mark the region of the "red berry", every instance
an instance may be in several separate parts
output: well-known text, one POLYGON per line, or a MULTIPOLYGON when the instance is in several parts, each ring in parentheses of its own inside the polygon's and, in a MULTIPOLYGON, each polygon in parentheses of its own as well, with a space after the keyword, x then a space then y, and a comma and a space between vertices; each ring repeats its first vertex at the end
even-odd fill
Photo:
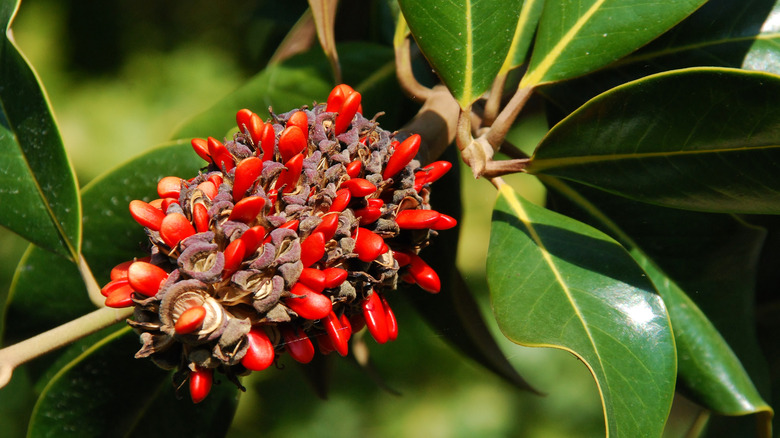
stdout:
POLYGON ((429 228, 436 230, 445 230, 453 228, 457 225, 457 221, 449 215, 441 214, 437 221, 429 228))
POLYGON ((293 126, 297 126, 303 134, 305 142, 308 140, 309 127, 308 122, 308 118, 305 112, 301 110, 296 112, 291 115, 287 122, 287 127, 293 126))
POLYGON ((314 232, 322 233, 326 241, 331 240, 335 234, 338 228, 339 222, 339 214, 335 212, 333 213, 328 213, 322 216, 322 222, 315 228, 314 232))
POLYGON ((135 291, 128 285, 123 286, 115 288, 107 295, 104 304, 108 307, 114 308, 118 308, 129 307, 133 305, 132 294, 135 291))
POLYGON ((326 241, 322 233, 315 232, 307 237, 301 244, 301 261, 303 264, 304 268, 307 268, 320 260, 325 255, 325 245, 326 241))
POLYGON ((288 125, 280 136, 278 146, 281 157, 284 163, 288 162, 293 156, 302 152, 306 148, 307 142, 306 137, 303 131, 300 127, 292 125, 293 126, 288 125))
POLYGON ((246 231, 241 235, 240 239, 244 241, 245 247, 245 256, 249 256, 253 254, 260 246, 265 236, 266 232, 265 228, 261 226, 254 226, 246 231))
POLYGON ((180 194, 182 179, 174 176, 168 176, 159 180, 157 187, 157 192, 161 198, 174 198, 178 199, 180 194))
POLYGON ((129 266, 128 271, 128 280, 131 287, 138 293, 148 296, 155 296, 159 290, 161 283, 168 277, 168 273, 160 267, 144 261, 136 261, 129 266))
POLYGON ((333 267, 322 270, 325 275, 325 280, 324 285, 326 289, 334 288, 339 286, 346 281, 348 275, 348 271, 340 268, 334 267, 333 267))
POLYGON ((346 166, 346 172, 350 177, 351 178, 358 178, 362 170, 363 164, 362 166, 362 162, 359 160, 355 160, 350 163, 346 166))
POLYGON ((209 393, 211 389, 213 381, 213 370, 209 369, 196 368, 196 370, 190 372, 189 379, 189 388, 192 401, 197 404, 203 401, 209 393))
POLYGON ((160 229, 160 235, 166 245, 172 248, 176 246, 180 241, 190 236, 195 234, 195 229, 183 214, 179 213, 171 213, 173 214, 166 215, 161 224, 160 229))
POLYGON ((285 348, 293 359, 301 363, 309 363, 313 358, 315 352, 313 344, 310 339, 300 327, 295 331, 289 326, 284 326, 280 329, 285 343, 285 348))
POLYGON ((264 125, 262 133, 261 144, 263 155, 262 159, 265 161, 273 160, 274 151, 275 143, 275 132, 271 123, 269 123, 264 125))
POLYGON ((233 185, 233 199, 237 201, 241 200, 256 181, 262 172, 263 166, 263 161, 256 157, 250 157, 240 162, 236 167, 233 185))
POLYGON ((358 110, 361 102, 361 94, 355 91, 347 97, 339 109, 335 120, 334 129, 335 134, 339 135, 347 130, 358 110))
POLYGON ((355 92, 349 85, 344 84, 340 84, 333 88, 327 100, 326 112, 336 112, 340 111, 347 97, 348 96, 355 92))
POLYGON ((348 189, 352 195, 358 197, 362 197, 367 196, 376 192, 377 188, 374 184, 365 179, 359 178, 354 178, 345 181, 341 183, 341 189, 348 189))
POLYGON ((227 278, 240 268, 239 267, 245 256, 246 247, 244 241, 240 239, 235 239, 226 248, 224 252, 225 262, 223 270, 223 278, 227 278))
POLYGON ((210 199, 213 199, 218 193, 218 189, 214 182, 208 180, 198 184, 197 188, 206 196, 210 199))
POLYGON ((248 350, 245 355, 241 360, 241 364, 246 368, 253 371, 260 371, 266 369, 273 363, 275 356, 274 346, 267 334, 261 329, 253 327, 247 335, 248 350))
POLYGON ((229 220, 241 222, 249 224, 255 220, 261 212, 265 204, 265 199, 259 196, 250 196, 242 199, 235 204, 229 216, 229 220))
POLYGON ((191 307, 183 312, 176 321, 174 328, 177 334, 182 335, 191 333, 197 330, 202 324, 207 314, 206 310, 203 306, 200 305, 191 307))
POLYGON ((132 200, 129 205, 129 211, 134 220, 143 226, 155 231, 159 231, 163 220, 166 214, 162 211, 153 207, 149 204, 143 201, 137 200, 132 200))
POLYGON ((110 278, 112 281, 122 279, 126 279, 128 274, 127 273, 129 267, 135 260, 130 260, 121 263, 117 265, 111 270, 110 274, 110 278))
POLYGON ((294 190, 301 175, 304 157, 300 152, 285 163, 285 169, 283 169, 278 178, 274 187, 277 190, 282 190, 283 193, 288 193, 294 190))
POLYGON ((346 356, 348 352, 348 344, 349 336, 347 330, 345 330, 340 321, 332 310, 326 317, 323 323, 327 334, 335 350, 342 356, 346 356))
POLYGON ((354 235, 355 243, 354 251, 358 256, 361 261, 368 262, 374 261, 377 257, 383 253, 384 241, 379 235, 365 228, 359 227, 354 235))
POLYGON ((378 294, 374 291, 362 304, 363 311, 363 315, 365 319, 366 326, 374 339, 379 343, 383 344, 387 342, 389 337, 385 311, 380 298, 378 294))
POLYGON ((207 208, 201 203, 196 203, 193 208, 193 221, 195 225, 195 229, 199 232, 204 232, 208 231, 209 227, 209 223, 210 219, 207 208))
POLYGON ((396 222, 401 229, 422 229, 431 228, 436 222, 440 218, 441 214, 433 210, 413 210, 404 210, 398 213, 396 217, 396 222))
POLYGON ((409 254, 410 258, 409 273, 417 284, 426 291, 433 293, 439 293, 441 286, 440 279, 434 270, 417 255, 415 254, 409 254))
POLYGON ((321 293, 325 288, 326 278, 326 274, 322 270, 311 268, 304 268, 301 273, 299 277, 298 281, 304 284, 313 290, 313 291, 321 293))
POLYGON ((391 156, 382 174, 383 179, 388 179, 393 177, 403 169, 416 155, 420 147, 421 142, 421 138, 419 134, 414 134, 402 142, 395 150, 391 156))
POLYGON ((285 304, 296 313, 303 318, 311 320, 318 320, 326 317, 332 311, 332 304, 331 299, 314 291, 302 283, 298 282, 292 288, 290 293, 301 297, 292 297, 285 299, 285 304))
POLYGON ((350 201, 352 196, 350 190, 343 188, 336 191, 336 196, 333 200, 332 204, 328 212, 342 212, 346 208, 350 201))
POLYGON ((422 188, 424 184, 432 183, 439 179, 451 169, 452 165, 450 162, 444 161, 436 161, 423 168, 423 169, 415 173, 415 190, 419 192, 422 188))
POLYGON ((398 334, 398 327, 397 320, 385 297, 380 297, 384 309, 386 322, 387 326, 388 340, 391 341, 396 341, 398 334))
POLYGON ((411 256, 408 254, 403 252, 395 251, 393 253, 393 257, 395 258, 398 263, 399 267, 402 267, 408 265, 411 261, 411 256))
POLYGON ((196 138, 191 140, 191 144, 196 154, 206 161, 211 162, 212 160, 210 154, 209 156, 208 144, 206 140, 200 138, 196 138))
POLYGON ((354 211, 355 216, 359 218, 360 225, 365 226, 375 222, 381 217, 382 213, 380 209, 369 206, 365 208, 354 211))
POLYGON ((233 157, 224 145, 218 140, 212 137, 208 137, 207 142, 209 154, 211 157, 215 165, 220 169, 224 169, 226 172, 231 170, 236 165, 233 157))

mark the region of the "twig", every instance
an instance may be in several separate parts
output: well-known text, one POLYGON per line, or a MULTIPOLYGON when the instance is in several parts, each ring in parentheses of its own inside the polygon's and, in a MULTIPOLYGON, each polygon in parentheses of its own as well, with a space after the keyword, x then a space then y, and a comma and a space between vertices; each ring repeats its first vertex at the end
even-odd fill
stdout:
POLYGON ((88 295, 91 301, 98 307, 104 307, 105 297, 102 297, 101 290, 90 269, 83 255, 80 255, 79 259, 78 268, 84 283, 87 289, 88 295))
POLYGON ((481 175, 487 178, 500 177, 500 176, 514 173, 523 172, 530 160, 531 159, 526 158, 524 159, 514 159, 510 160, 488 161, 481 175))
POLYGON ((18 366, 30 360, 69 344, 97 331, 129 317, 134 312, 132 308, 117 309, 104 307, 50 330, 0 350, 0 388, 4 387, 10 380, 14 369, 18 366))
POLYGON ((495 121, 491 126, 490 130, 485 135, 486 141, 496 149, 502 144, 507 133, 514 122, 517 116, 531 95, 533 90, 532 86, 531 87, 519 88, 515 94, 505 107, 499 114, 495 121))
POLYGON ((422 103, 428 100, 431 95, 432 90, 419 83, 414 76, 412 69, 411 63, 410 42, 409 38, 404 38, 403 42, 395 46, 395 53, 396 73, 399 83, 408 96, 417 102, 422 103))
POLYGON ((490 127, 495 121, 499 111, 500 105, 503 95, 503 90, 507 77, 508 73, 504 73, 498 75, 493 82, 489 96, 485 104, 482 120, 482 127, 490 127))

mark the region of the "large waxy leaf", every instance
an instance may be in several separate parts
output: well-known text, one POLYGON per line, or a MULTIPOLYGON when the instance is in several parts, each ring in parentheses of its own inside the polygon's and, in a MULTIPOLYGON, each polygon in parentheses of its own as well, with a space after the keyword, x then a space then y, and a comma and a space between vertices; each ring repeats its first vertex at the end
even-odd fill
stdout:
POLYGON ((763 73, 714 68, 684 70, 656 75, 624 85, 596 97, 556 125, 539 145, 528 168, 528 172, 566 178, 641 201, 679 208, 704 211, 754 213, 780 213, 780 174, 776 171, 780 160, 780 116, 776 103, 780 98, 780 77, 763 73))
POLYGON ((227 431, 236 405, 235 387, 229 384, 215 385, 207 400, 197 406, 185 397, 177 401, 168 373, 158 368, 149 361, 134 359, 131 353, 138 345, 137 337, 128 327, 116 331, 90 347, 64 367, 46 386, 35 407, 28 431, 28 437, 43 437, 124 436, 131 437, 162 436, 222 436, 227 431))
MULTIPOLYGON (((204 112, 192 118, 176 129, 172 137, 178 139, 213 136, 219 138, 235 127, 235 113, 242 108, 250 108, 265 120, 269 119, 267 109, 272 106, 275 112, 285 112, 306 105, 311 105, 313 101, 324 102, 333 87, 329 64, 321 49, 316 49, 269 66, 237 90, 224 98, 204 112)), ((344 68, 344 81, 362 93, 362 103, 365 115, 369 117, 380 111, 387 111, 387 115, 379 119, 382 124, 398 123, 397 109, 405 99, 395 82, 392 48, 373 44, 355 43, 338 46, 340 61, 344 68)))
POLYGON ((758 413, 762 415, 761 429, 767 429, 772 412, 756 386, 766 389, 768 379, 766 365, 754 335, 753 302, 758 252, 764 244, 764 233, 754 227, 747 226, 730 215, 700 213, 654 206, 629 200, 587 187, 553 178, 542 178, 551 190, 551 204, 556 210, 592 224, 621 242, 652 280, 664 300, 672 323, 678 354, 678 373, 681 383, 680 390, 707 408, 721 414, 733 416, 758 413))
POLYGON ((489 89, 492 83, 502 66, 512 43, 520 12, 522 0, 465 0, 456 2, 437 0, 399 0, 400 6, 412 34, 428 60, 459 103, 462 108, 467 107, 489 89))
POLYGON ((501 73, 505 73, 510 70, 523 64, 526 60, 530 46, 534 36, 539 19, 541 15, 544 2, 543 0, 524 0, 516 25, 512 42, 503 65, 501 69, 501 73))
POLYGON ((780 36, 777 32, 777 16, 780 12, 778 8, 772 10, 775 0, 710 0, 682 22, 648 45, 594 73, 569 81, 545 86, 540 90, 565 116, 596 95, 626 82, 668 70, 703 66, 743 68, 780 74, 780 52, 778 44, 780 36))
MULTIPOLYGON (((81 236, 80 204, 77 184, 44 93, 34 72, 9 38, 7 32, 0 40, 0 207, 0 224, 41 247, 74 261, 78 260, 81 236)), ((18 7, 18 1, 4 0, 0 2, 0 22, 5 30, 9 27, 18 7)))
POLYGON ((581 358, 595 378, 603 403, 608 434, 612 436, 660 436, 670 406, 675 384, 676 364, 674 341, 665 307, 644 273, 618 243, 594 228, 532 204, 518 196, 505 184, 500 190, 494 213, 488 261, 488 277, 495 316, 502 331, 511 340, 521 345, 554 347, 569 351, 581 358))
POLYGON ((572 78, 598 69, 628 54, 662 34, 701 6, 707 0, 679 0, 663 2, 647 2, 643 0, 577 0, 549 2, 545 3, 528 71, 520 86, 530 86, 572 78))
MULTIPOLYGON (((148 201, 157 197, 156 190, 157 181, 162 177, 172 175, 187 177, 197 174, 198 168, 204 163, 191 149, 190 145, 174 145, 155 150, 139 157, 107 175, 92 182, 83 191, 84 207, 84 255, 99 283, 107 282, 110 269, 120 262, 144 255, 143 242, 147 239, 142 227, 133 220, 128 211, 128 203, 135 198, 148 201)), ((21 261, 14 280, 4 317, 4 343, 19 341, 64 323, 95 309, 88 299, 78 271, 72 263, 36 247, 31 247, 21 261)))

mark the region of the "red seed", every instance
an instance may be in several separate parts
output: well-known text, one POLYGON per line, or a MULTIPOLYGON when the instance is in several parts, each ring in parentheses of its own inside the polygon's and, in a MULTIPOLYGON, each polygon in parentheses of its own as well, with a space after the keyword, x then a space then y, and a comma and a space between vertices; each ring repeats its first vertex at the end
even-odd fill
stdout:
POLYGON ((195 230, 193 226, 182 213, 173 213, 172 214, 166 215, 161 224, 160 229, 160 235, 165 244, 172 248, 176 246, 180 241, 195 234, 195 230))
POLYGON ((334 288, 339 286, 346 281, 348 275, 348 271, 340 268, 334 267, 333 267, 322 270, 325 275, 325 285, 324 283, 326 289, 334 288))
POLYGON ((367 200, 368 206, 371 207, 379 209, 384 205, 384 201, 382 199, 376 198, 372 198, 367 200))
POLYGON ((336 195, 328 212, 342 212, 346 208, 350 201, 352 196, 350 190, 345 188, 337 190, 336 195))
POLYGON ((338 318, 332 310, 326 317, 324 321, 325 330, 335 349, 341 356, 346 356, 348 352, 348 342, 349 338, 348 333, 344 328, 338 318))
POLYGON ((261 371, 273 364, 275 356, 275 351, 274 346, 267 334, 261 329, 253 327, 247 335, 248 348, 246 354, 241 360, 241 364, 246 368, 253 371, 261 371))
POLYGON ((111 270, 110 274, 110 278, 112 281, 122 279, 126 279, 128 274, 127 273, 129 267, 135 260, 130 260, 121 263, 117 265, 111 270))
POLYGON ((346 97, 343 104, 339 109, 335 120, 334 129, 334 134, 339 135, 347 130, 357 112, 361 102, 361 97, 360 93, 356 91, 346 97))
POLYGON ((160 207, 161 211, 166 212, 167 212, 168 208, 173 204, 178 204, 178 199, 170 198, 165 198, 160 200, 160 207))
POLYGON ((223 179, 221 175, 217 173, 214 173, 208 177, 208 181, 212 182, 217 189, 218 189, 223 182, 223 179))
POLYGON ((377 188, 374 184, 365 179, 359 178, 354 178, 342 182, 340 187, 343 189, 348 189, 352 195, 358 197, 362 197, 367 196, 376 192, 377 188))
POLYGON ((141 261, 136 261, 129 266, 128 271, 128 277, 129 285, 137 292, 146 296, 155 296, 159 290, 161 284, 168 276, 168 272, 157 266, 147 262, 141 261))
POLYGON ((263 157, 262 158, 264 161, 273 160, 274 151, 275 145, 275 133, 273 124, 269 123, 264 125, 262 133, 261 145, 263 153, 263 157))
POLYGON ((262 173, 263 165, 263 161, 256 157, 250 157, 240 162, 236 167, 233 185, 233 198, 236 202, 245 197, 247 191, 251 188, 262 173))
POLYGON ((424 184, 432 183, 439 179, 451 169, 452 165, 450 162, 444 161, 436 161, 423 168, 423 169, 415 173, 415 190, 419 192, 422 188, 424 184))
POLYGON ((255 226, 250 228, 241 235, 240 239, 244 241, 245 247, 245 257, 253 254, 260 246, 265 236, 266 232, 265 228, 261 226, 255 226))
POLYGON ((248 127, 250 125, 250 121, 251 117, 254 113, 250 110, 245 108, 240 110, 236 113, 236 122, 239 129, 243 132, 244 127, 248 127))
POLYGON ((282 190, 283 193, 287 193, 293 191, 296 187, 301 174, 304 156, 299 153, 285 163, 285 169, 283 169, 278 178, 274 187, 277 190, 282 190))
POLYGON ((307 141, 309 132, 308 117, 304 111, 297 111, 291 115, 287 122, 287 127, 296 126, 300 129, 304 136, 304 140, 307 141))
POLYGON ((410 210, 404 210, 398 213, 396 217, 396 222, 401 229, 422 229, 431 228, 436 222, 440 218, 441 214, 433 210, 410 210))
POLYGON ((426 291, 433 293, 439 293, 441 286, 440 279, 434 270, 416 254, 409 254, 410 258, 409 273, 417 284, 426 291))
POLYGON ((362 303, 363 314, 367 328, 377 343, 383 344, 387 342, 389 337, 387 323, 384 308, 382 304, 381 299, 375 291, 362 303))
POLYGON ((208 215, 208 211, 206 207, 201 203, 196 203, 193 208, 193 221, 197 232, 205 232, 209 230, 209 225, 210 219, 208 215))
POLYGON ((338 228, 339 222, 339 214, 334 212, 335 213, 328 213, 322 216, 322 222, 315 228, 314 232, 322 233, 325 238, 325 242, 331 240, 335 234, 338 228))
POLYGON ((180 335, 188 334, 197 330, 202 324, 207 314, 206 310, 203 306, 199 305, 189 308, 180 315, 174 326, 175 332, 180 335))
POLYGON ((280 154, 283 162, 286 163, 294 156, 302 152, 306 148, 307 142, 306 137, 302 129, 297 126, 290 126, 288 125, 280 136, 278 145, 280 154))
POLYGON ((141 225, 155 231, 159 231, 163 220, 166 216, 164 212, 151 206, 151 205, 143 201, 137 200, 132 200, 129 205, 129 211, 134 220, 141 225))
POLYGON ((350 177, 351 178, 358 178, 360 175, 363 166, 361 161, 359 160, 355 160, 347 165, 346 168, 346 172, 350 177))
POLYGON ((399 268, 407 265, 411 262, 411 258, 409 254, 403 252, 395 251, 393 252, 393 256, 399 264, 399 268))
POLYGON ((352 325, 350 320, 349 319, 346 315, 347 314, 342 314, 339 318, 339 320, 344 330, 346 331, 348 338, 354 333, 352 329, 352 325))
POLYGON ((203 369, 198 367, 195 371, 191 371, 189 375, 189 388, 192 401, 197 404, 203 401, 209 393, 211 389, 213 381, 213 370, 209 369, 203 369))
POLYGON ((206 140, 200 138, 196 138, 191 140, 191 144, 196 154, 206 161, 211 162, 212 160, 210 154, 209 156, 208 144, 206 140))
POLYGON ((318 320, 326 317, 332 311, 332 303, 330 299, 324 295, 315 292, 305 285, 299 282, 292 287, 291 292, 293 295, 297 295, 302 297, 292 297, 285 299, 285 304, 296 313, 303 318, 311 320, 318 320))
POLYGON ((240 268, 239 267, 245 256, 246 247, 244 241, 240 239, 234 240, 226 247, 224 252, 225 262, 223 270, 223 278, 227 278, 240 268))
POLYGON ((250 120, 250 124, 246 126, 250 136, 255 147, 259 147, 261 143, 263 131, 265 127, 265 125, 259 115, 253 114, 250 120))
MULTIPOLYGON (((149 206, 150 205, 155 208, 162 210, 163 199, 159 198, 158 198, 149 202, 149 206)), ((165 198, 168 199, 174 199, 172 198, 165 198)))
POLYGON ((104 303, 107 307, 116 308, 120 308, 129 307, 133 305, 132 295, 134 291, 128 284, 123 286, 114 288, 106 295, 106 299, 104 303))
MULTIPOLYGON (((129 281, 125 275, 125 278, 119 278, 111 281, 101 288, 101 294, 105 297, 109 296, 113 292, 118 289, 125 286, 129 287, 129 281)), ((323 282, 324 280, 324 273, 323 275, 323 282)))
POLYGON ((259 196, 250 196, 242 199, 235 204, 228 219, 232 221, 237 221, 249 224, 255 220, 260 214, 265 204, 265 199, 259 196))
POLYGON ((310 339, 301 328, 297 328, 297 332, 292 328, 288 326, 284 326, 280 329, 285 343, 285 348, 293 359, 301 363, 309 363, 313 358, 315 352, 313 344, 310 339))
POLYGON ((307 268, 320 260, 325 255, 325 245, 326 241, 324 235, 318 232, 315 232, 307 237, 301 244, 301 261, 303 264, 304 268, 307 268))
POLYGON ((219 169, 224 169, 226 173, 236 165, 233 157, 224 145, 218 140, 212 137, 208 137, 207 141, 209 154, 212 158, 214 163, 219 169))
POLYGON ((441 214, 437 221, 429 228, 436 230, 445 230, 453 228, 457 225, 457 221, 449 215, 441 214))
POLYGON ((382 213, 380 209, 372 207, 368 207, 361 209, 354 211, 354 215, 359 218, 360 225, 365 226, 375 222, 381 217, 382 213))
POLYGON ((388 337, 388 341, 396 341, 398 334, 398 327, 397 320, 385 297, 380 297, 384 310, 387 327, 388 337))
POLYGON ((340 84, 333 88, 327 100, 326 112, 336 112, 340 111, 342 107, 347 96, 351 95, 354 91, 351 87, 345 84, 340 84))
POLYGON ((320 293, 325 289, 326 278, 326 274, 322 270, 311 268, 304 268, 301 273, 298 280, 300 282, 312 289, 314 291, 320 293))
POLYGON ((198 184, 197 188, 206 196, 210 199, 213 199, 218 193, 218 189, 216 185, 211 181, 208 180, 198 184))
POLYGON ((420 147, 421 139, 420 134, 414 134, 402 142, 395 150, 391 156, 384 170, 382 175, 385 180, 393 177, 401 171, 416 155, 420 147))
POLYGON ((359 227, 354 235, 355 243, 354 251, 358 256, 361 261, 368 262, 374 261, 377 257, 383 253, 384 240, 379 235, 365 228, 359 227))
POLYGON ((157 187, 157 192, 161 198, 179 198, 181 187, 182 179, 178 177, 172 176, 168 176, 159 180, 157 187))

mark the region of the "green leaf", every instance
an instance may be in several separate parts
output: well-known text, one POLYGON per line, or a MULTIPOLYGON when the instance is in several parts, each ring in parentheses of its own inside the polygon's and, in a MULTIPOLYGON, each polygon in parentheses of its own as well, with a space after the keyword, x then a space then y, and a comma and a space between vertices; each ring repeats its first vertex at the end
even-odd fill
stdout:
POLYGON ((544 2, 543 0, 524 0, 515 29, 514 37, 503 65, 500 72, 502 74, 525 63, 531 43, 535 34, 538 22, 541 15, 544 2))
MULTIPOLYGON (((204 112, 192 118, 176 129, 173 138, 179 139, 211 136, 219 138, 235 127, 235 113, 242 108, 250 108, 264 119, 268 118, 267 109, 271 106, 278 112, 286 112, 304 105, 310 105, 315 101, 324 102, 333 87, 329 62, 318 48, 279 63, 271 64, 243 86, 221 100, 204 112)), ((381 123, 393 124, 398 122, 397 108, 401 106, 404 98, 396 83, 392 48, 374 44, 355 43, 338 46, 339 56, 344 72, 344 80, 362 94, 364 114, 368 115, 387 110, 388 114, 379 119, 381 123)))
MULTIPOLYGON (((128 203, 134 199, 150 200, 157 197, 156 190, 157 181, 164 176, 173 175, 188 177, 196 174, 203 162, 191 149, 190 145, 176 144, 157 149, 140 156, 108 174, 91 182, 83 191, 84 207, 84 255, 100 285, 109 281, 109 270, 120 262, 145 255, 141 248, 147 239, 142 227, 133 220, 128 211, 128 203)), ((83 315, 95 308, 89 300, 75 264, 33 246, 27 252, 19 264, 4 315, 4 344, 15 342, 32 336, 83 315)))
POLYGON ((699 9, 665 34, 630 55, 607 66, 601 70, 573 80, 545 86, 539 91, 565 115, 573 111, 588 100, 600 93, 629 81, 667 70, 704 66, 731 67, 780 73, 778 43, 780 38, 775 25, 780 9, 771 11, 775 0, 710 0, 699 9))
POLYGON ((721 414, 733 416, 759 413, 764 428, 768 427, 772 412, 756 387, 767 388, 769 380, 765 362, 755 338, 753 311, 757 256, 764 244, 765 232, 749 226, 729 215, 701 213, 660 207, 633 201, 580 185, 553 178, 542 178, 552 194, 551 204, 558 211, 585 221, 609 234, 625 246, 654 283, 665 303, 672 323, 678 354, 678 374, 681 384, 680 390, 706 408, 721 414))
POLYGON ((512 43, 523 0, 468 0, 457 2, 437 0, 400 0, 399 4, 413 36, 427 59, 447 86, 462 108, 466 108, 488 90, 503 64, 512 43))
POLYGON ((494 211, 488 262, 488 278, 495 315, 500 328, 509 339, 521 345, 554 347, 569 351, 584 361, 595 378, 603 404, 608 434, 616 436, 660 436, 671 404, 676 374, 675 348, 670 325, 663 303, 644 273, 618 243, 593 228, 530 203, 517 196, 509 186, 503 185, 494 211))
POLYGON ((588 73, 604 66, 630 53, 654 39, 689 15, 707 0, 677 0, 670 2, 647 2, 643 0, 576 0, 545 3, 528 71, 521 83, 521 87, 568 79, 588 73))
POLYGON ((780 78, 768 74, 728 69, 690 69, 656 75, 627 84, 596 97, 556 125, 540 143, 527 170, 531 173, 566 178, 634 199, 672 207, 703 211, 753 213, 780 213, 778 198, 780 175, 776 170, 780 160, 780 116, 776 103, 780 97, 780 78))
MULTIPOLYGON (((30 241, 47 250, 75 261, 79 259, 81 236, 80 203, 77 184, 44 93, 34 72, 9 38, 7 29, 6 34, 0 41, 0 203, 0 224, 30 241)), ((18 1, 5 0, 0 3, 0 20, 8 30, 18 7, 18 1)))
POLYGON ((49 437, 54 431, 57 437, 110 436, 146 437, 151 436, 224 436, 229 426, 236 406, 235 387, 230 384, 215 385, 206 401, 197 405, 185 398, 176 400, 169 373, 159 369, 149 361, 134 359, 130 353, 138 347, 137 336, 127 327, 119 330, 90 347, 67 365, 47 384, 35 407, 28 431, 28 437, 49 437))

